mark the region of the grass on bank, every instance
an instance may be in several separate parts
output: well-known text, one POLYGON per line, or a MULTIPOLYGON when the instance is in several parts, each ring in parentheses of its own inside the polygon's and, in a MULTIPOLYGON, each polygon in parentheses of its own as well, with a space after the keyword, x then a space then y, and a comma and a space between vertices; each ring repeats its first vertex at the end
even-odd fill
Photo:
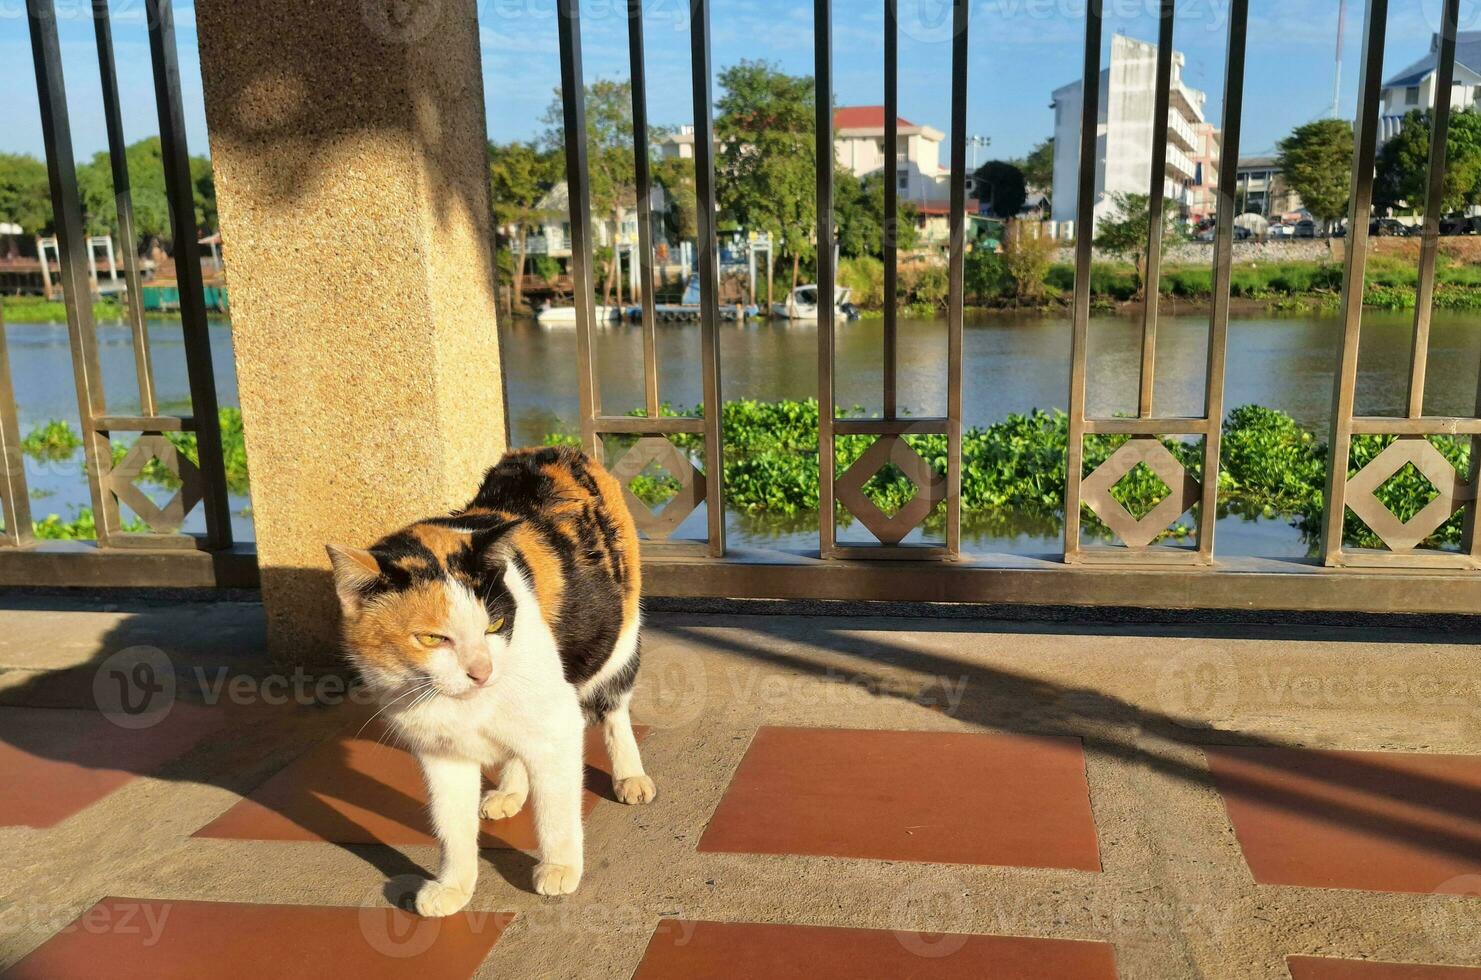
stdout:
MULTIPOLYGON (((1345 270, 1340 262, 1294 261, 1238 264, 1231 271, 1230 293, 1234 298, 1267 302, 1278 309, 1337 309, 1345 270)), ((1008 262, 1001 254, 973 252, 966 257, 964 281, 967 304, 985 308, 1023 308, 1052 310, 1062 308, 1074 290, 1075 268, 1070 262, 1049 264, 1039 285, 1040 300, 1024 303, 1008 262)), ((1413 309, 1416 299, 1418 272, 1416 263, 1394 256, 1372 255, 1368 258, 1364 297, 1365 306, 1393 310, 1413 309)), ((1441 255, 1437 264, 1435 308, 1450 310, 1481 310, 1481 266, 1441 255)), ((930 315, 944 308, 948 289, 945 266, 902 265, 898 288, 900 304, 916 315, 930 315)), ((839 283, 852 291, 854 303, 867 313, 884 308, 883 263, 876 258, 843 259, 839 265, 839 283)), ((1091 266, 1091 296, 1098 305, 1132 301, 1138 297, 1137 274, 1130 263, 1098 262, 1091 266)), ((1210 265, 1171 265, 1163 268, 1158 287, 1162 296, 1193 301, 1210 301, 1213 295, 1213 274, 1210 265)))

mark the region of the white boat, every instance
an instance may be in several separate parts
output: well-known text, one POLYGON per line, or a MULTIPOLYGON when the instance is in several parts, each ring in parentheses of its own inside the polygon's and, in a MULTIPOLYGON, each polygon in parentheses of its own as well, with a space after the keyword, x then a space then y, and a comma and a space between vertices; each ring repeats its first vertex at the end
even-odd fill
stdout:
MULTIPOLYGON (((818 320, 818 286, 813 283, 796 288, 786 301, 773 303, 771 313, 773 317, 797 320, 818 320)), ((843 287, 835 287, 835 311, 845 319, 857 319, 857 310, 851 305, 851 290, 843 287)))
MULTIPOLYGON (((537 312, 537 322, 543 325, 554 326, 576 326, 576 311, 574 307, 554 307, 547 304, 537 312)), ((599 324, 621 321, 623 311, 621 307, 598 305, 594 307, 594 323, 599 324)))

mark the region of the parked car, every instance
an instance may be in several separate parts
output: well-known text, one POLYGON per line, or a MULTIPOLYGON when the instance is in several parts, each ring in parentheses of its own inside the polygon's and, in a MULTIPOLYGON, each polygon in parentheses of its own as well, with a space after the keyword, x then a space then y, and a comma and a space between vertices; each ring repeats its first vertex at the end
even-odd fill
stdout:
POLYGON ((1481 218, 1467 216, 1460 214, 1453 214, 1442 217, 1439 223, 1439 232, 1443 235, 1452 235, 1471 234, 1481 232, 1481 218))
POLYGON ((1374 237, 1403 236, 1408 236, 1416 233, 1414 228, 1393 218, 1386 217, 1372 220, 1369 227, 1369 235, 1374 237))
POLYGON ((1317 230, 1315 221, 1311 219, 1304 219, 1295 224, 1294 238, 1313 239, 1317 237, 1317 230))
POLYGON ((1268 228, 1267 236, 1272 239, 1282 239, 1294 237, 1295 229, 1292 225, 1288 225, 1280 222, 1272 222, 1268 228))

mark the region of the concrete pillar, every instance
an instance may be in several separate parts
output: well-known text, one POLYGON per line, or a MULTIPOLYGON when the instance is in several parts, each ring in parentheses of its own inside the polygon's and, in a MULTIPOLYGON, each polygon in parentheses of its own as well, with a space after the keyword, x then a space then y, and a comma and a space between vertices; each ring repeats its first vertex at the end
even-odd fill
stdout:
POLYGON ((363 546, 394 527, 466 503, 504 446, 506 432, 495 307, 481 65, 474 0, 198 0, 196 7, 206 107, 223 241, 263 591, 273 657, 282 663, 333 663, 339 622, 324 550, 327 541, 363 546))

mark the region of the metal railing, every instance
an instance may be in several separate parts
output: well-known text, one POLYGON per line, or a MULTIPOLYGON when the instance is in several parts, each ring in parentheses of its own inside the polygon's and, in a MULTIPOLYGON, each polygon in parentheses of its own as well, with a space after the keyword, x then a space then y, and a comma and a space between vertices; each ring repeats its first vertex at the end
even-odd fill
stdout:
MULTIPOLYGON (((1481 420, 1424 418, 1422 411, 1424 361, 1432 303, 1448 109, 1437 114, 1414 340, 1415 364, 1408 417, 1398 420, 1353 417, 1355 379, 1387 0, 1369 0, 1349 239, 1341 366, 1335 387, 1330 506, 1320 562, 1216 558, 1214 541, 1248 24, 1249 0, 1231 0, 1228 21, 1217 220, 1202 415, 1165 417, 1153 412, 1164 190, 1170 173, 1168 139, 1152 140, 1146 278, 1136 415, 1129 418, 1091 417, 1086 402, 1092 235, 1081 233, 1076 243, 1063 553, 1041 559, 962 555, 962 402, 969 1, 952 4, 951 191, 946 415, 937 419, 901 415, 898 402, 897 255, 893 234, 884 235, 883 417, 836 417, 834 364, 836 255, 818 248, 820 525, 818 557, 725 549, 723 535, 713 264, 714 167, 709 85, 709 0, 695 0, 691 24, 699 198, 705 419, 658 420, 651 308, 643 321, 647 418, 613 418, 600 414, 593 352, 591 290, 577 289, 583 441, 600 453, 604 434, 643 436, 614 466, 625 481, 659 459, 677 476, 688 466, 666 437, 679 432, 703 435, 705 474, 684 477, 680 518, 704 499, 709 507, 709 538, 701 553, 725 561, 659 563, 649 580, 661 594, 691 595, 1262 606, 1312 608, 1474 611, 1481 596, 1475 512, 1476 452, 1469 477, 1462 477, 1423 437, 1428 434, 1481 434, 1481 420), (1403 526, 1371 496, 1371 490, 1412 461, 1441 493, 1420 515, 1403 526), (1172 492, 1149 513, 1137 519, 1111 495, 1112 486, 1140 464, 1151 468, 1172 492), (864 492, 865 483, 891 463, 914 482, 918 492, 904 508, 888 516, 864 492), (1400 439, 1361 473, 1347 474, 1350 439, 1365 433, 1394 434, 1400 439), (1382 553, 1342 548, 1342 522, 1349 506, 1390 546, 1382 553), (1458 554, 1417 547, 1460 508, 1467 508, 1465 543, 1458 554), (946 473, 936 472, 905 439, 926 434, 947 436, 946 473), (1190 473, 1162 441, 1170 437, 1202 440, 1202 474, 1190 473), (1085 472, 1086 440, 1102 436, 1130 437, 1097 468, 1085 472), (844 473, 837 473, 836 439, 869 435, 875 441, 844 473), (840 508, 868 529, 876 544, 840 544, 836 534, 840 508), (1335 569, 1377 565, 1394 572, 1442 568, 1454 576, 1338 576, 1335 569), (944 509, 944 540, 927 544, 902 543, 938 509, 944 509), (1094 513, 1115 535, 1113 545, 1082 541, 1082 506, 1094 513), (1195 530, 1192 546, 1159 542, 1165 531, 1191 514, 1195 530)), ((1077 229, 1093 229, 1104 0, 1088 0, 1085 30, 1077 229)), ((574 224, 586 226, 581 110, 582 90, 577 0, 561 0, 562 80, 574 224)), ((817 160, 833 159, 833 57, 831 0, 814 0, 817 160)), ((884 158, 898 157, 898 0, 884 0, 884 158)), ((1169 133, 1173 83, 1175 2, 1160 0, 1153 133, 1169 133)), ((646 199, 647 174, 641 3, 628 0, 639 202, 646 199)), ((833 241, 833 171, 820 165, 816 175, 817 242, 833 241)), ((1446 0, 1440 88, 1453 72, 1459 0, 1446 0)), ((660 513, 654 540, 666 539, 677 525, 671 505, 660 513)), ((885 182, 887 227, 899 203, 895 181, 885 182)), ((590 250, 577 254, 580 281, 589 281, 590 250)))
MULTIPOLYGON (((655 595, 1466 612, 1481 610, 1481 548, 1475 520, 1481 419, 1424 416, 1424 375, 1434 288, 1449 105, 1437 105, 1413 341, 1415 357, 1405 417, 1356 417, 1354 400, 1388 0, 1369 0, 1351 198, 1340 366, 1335 383, 1326 526, 1319 560, 1251 559, 1217 555, 1215 533, 1249 2, 1230 0, 1213 281, 1201 416, 1170 417, 1154 412, 1164 189, 1169 173, 1168 139, 1152 140, 1146 282, 1135 417, 1096 417, 1086 411, 1103 0, 1087 0, 1085 36, 1063 549, 1043 557, 968 555, 961 550, 964 354, 969 1, 956 0, 952 7, 950 211, 945 415, 923 418, 900 411, 900 334, 895 303, 886 302, 882 334, 882 418, 839 417, 834 410, 836 256, 819 248, 819 547, 813 555, 728 548, 725 538, 716 180, 709 0, 692 0, 689 27, 694 135, 702 415, 662 416, 653 289, 642 288, 643 415, 622 417, 604 412, 597 359, 593 242, 579 0, 556 0, 582 441, 601 458, 614 438, 629 444, 610 466, 625 487, 656 465, 678 480, 680 492, 657 513, 631 497, 646 543, 648 590, 655 595), (1410 462, 1431 480, 1440 496, 1404 525, 1374 501, 1372 490, 1410 462), (1172 493, 1147 515, 1136 519, 1110 493, 1117 480, 1141 464, 1156 472, 1172 493), (878 509, 863 489, 875 473, 893 464, 918 485, 914 500, 891 516, 878 509), (1472 437, 1471 472, 1462 476, 1425 439, 1440 434, 1472 437), (1382 553, 1344 548, 1341 530, 1350 508, 1389 546, 1382 553), (1348 473, 1352 439, 1368 433, 1396 436, 1393 445, 1358 473, 1348 473), (1462 508, 1467 515, 1459 552, 1426 550, 1419 544, 1462 508), (947 438, 944 474, 926 463, 907 440, 916 434, 947 438), (1164 445, 1165 438, 1201 439, 1201 474, 1190 473, 1164 445), (1087 472, 1087 442, 1108 435, 1126 439, 1103 463, 1087 472), (1083 541, 1081 508, 1088 508, 1114 533, 1114 544, 1083 541), (872 544, 839 543, 840 507, 873 535, 872 544), (863 455, 840 474, 837 439, 872 437, 863 455), (940 541, 906 543, 934 512, 944 516, 940 541), (1161 542, 1162 533, 1193 514, 1193 545, 1161 542), (703 504, 703 538, 681 540, 676 531, 703 504)), ((249 580, 250 554, 232 546, 194 230, 169 4, 149 0, 150 36, 181 289, 193 417, 160 416, 154 402, 147 341, 138 305, 131 306, 142 415, 111 417, 102 400, 52 0, 28 0, 77 389, 100 539, 87 564, 53 567, 53 584, 181 584, 249 580), (120 499, 135 508, 128 483, 149 451, 175 470, 186 487, 145 536, 123 533, 117 520, 120 499), (169 449, 164 433, 194 430, 200 449, 199 474, 169 449), (181 535, 178 523, 198 493, 205 511, 205 536, 181 535), (115 466, 110 439, 118 432, 140 433, 133 451, 115 466), (131 553, 164 562, 150 568, 97 560, 131 553), (207 562, 180 573, 187 555, 207 562)), ((627 0, 640 274, 651 284, 654 272, 642 0, 627 0)), ((0 582, 34 581, 42 549, 26 547, 25 489, 8 386, 0 383, 0 443, 9 467, 0 491, 11 547, 0 552, 0 582)), ((814 0, 817 160, 833 159, 833 2, 814 0)), ((131 221, 105 0, 94 0, 120 225, 131 221)), ((884 0, 885 160, 898 155, 899 0, 884 0)), ((1167 134, 1173 97, 1174 0, 1160 0, 1153 133, 1167 134)), ((833 167, 823 165, 816 175, 817 242, 834 241, 833 167)), ((1445 0, 1438 75, 1444 92, 1454 74, 1459 0, 1445 0)), ((900 262, 893 233, 884 235, 885 297, 896 296, 900 262)), ((900 191, 885 181, 886 230, 892 232, 900 191)))
POLYGON ((131 334, 140 411, 136 416, 110 412, 105 396, 93 310, 88 243, 78 185, 54 0, 26 0, 30 32, 86 474, 97 538, 94 547, 38 548, 32 542, 24 472, 8 363, 0 350, 0 439, 6 454, 6 479, 0 491, 4 504, 8 550, 0 553, 0 580, 10 584, 181 585, 250 584, 256 579, 252 552, 234 548, 199 250, 172 9, 168 0, 145 0, 145 9, 162 150, 164 181, 173 243, 191 414, 180 416, 160 413, 142 303, 129 169, 126 156, 108 0, 92 0, 91 15, 94 26, 117 220, 123 248, 128 300, 125 310, 131 334), (135 483, 147 468, 165 471, 177 490, 160 505, 135 483), (182 533, 186 517, 198 505, 204 514, 204 534, 182 533), (192 462, 168 436, 193 432, 197 458, 192 462), (121 504, 146 525, 145 532, 126 529, 121 504), (134 437, 116 460, 113 440, 122 434, 134 437))

